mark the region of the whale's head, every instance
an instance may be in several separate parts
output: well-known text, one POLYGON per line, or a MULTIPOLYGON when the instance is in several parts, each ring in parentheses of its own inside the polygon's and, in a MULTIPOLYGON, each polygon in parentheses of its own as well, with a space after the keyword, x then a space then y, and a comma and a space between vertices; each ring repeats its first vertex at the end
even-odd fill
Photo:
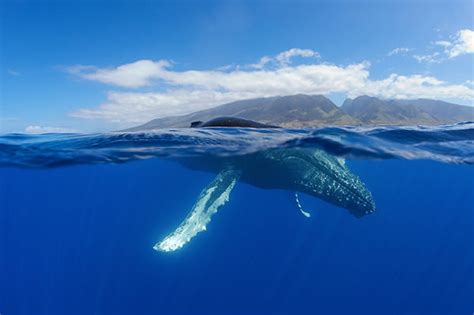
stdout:
POLYGON ((344 160, 330 155, 320 150, 301 149, 296 151, 289 159, 294 159, 298 177, 294 179, 298 190, 324 200, 335 205, 349 210, 354 216, 359 217, 369 214, 375 211, 375 204, 372 195, 358 176, 352 173, 345 164, 344 160))
POLYGON ((281 176, 270 176, 277 186, 283 188, 308 194, 340 207, 347 209, 356 217, 361 217, 375 211, 375 204, 371 193, 357 176, 350 171, 343 160, 328 154, 321 150, 302 148, 294 149, 281 149, 270 151, 266 154, 269 164, 275 164, 272 174, 280 174, 281 176))

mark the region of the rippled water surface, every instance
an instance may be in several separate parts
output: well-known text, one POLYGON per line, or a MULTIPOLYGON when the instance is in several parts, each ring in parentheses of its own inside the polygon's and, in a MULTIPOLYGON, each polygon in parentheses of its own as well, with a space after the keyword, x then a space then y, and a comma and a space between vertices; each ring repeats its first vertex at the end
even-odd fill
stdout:
MULTIPOLYGON (((474 188, 474 124, 465 123, 451 126, 432 127, 291 129, 194 129, 160 130, 143 133, 4 135, 0 137, 0 314, 347 314, 471 314, 474 309, 474 188), (297 203, 293 190, 285 188, 286 173, 277 177, 265 167, 286 152, 314 152, 321 152, 318 167, 360 180, 375 204, 375 212, 359 217, 346 206, 327 197, 301 192, 297 203), (233 171, 247 170, 235 182, 232 192, 203 232, 194 235, 189 243, 174 252, 157 251, 152 248, 178 227, 195 205, 205 187, 212 187, 219 170, 230 165, 233 171), (311 216, 301 215, 300 207, 311 216)), ((332 196, 342 192, 342 188, 332 185, 332 196)), ((295 174, 291 163, 288 173, 295 174)))

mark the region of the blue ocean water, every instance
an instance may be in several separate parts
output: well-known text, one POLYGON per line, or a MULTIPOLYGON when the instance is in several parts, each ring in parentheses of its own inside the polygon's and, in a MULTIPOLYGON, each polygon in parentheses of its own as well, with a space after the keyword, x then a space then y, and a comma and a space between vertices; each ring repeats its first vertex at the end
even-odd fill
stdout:
POLYGON ((70 134, 27 135, 13 134, 0 136, 0 314, 389 314, 471 314, 474 310, 474 140, 474 124, 468 123, 453 126, 396 128, 334 128, 301 130, 189 129, 122 134, 118 133, 86 135, 70 134), (186 168, 178 161, 182 158, 232 157, 276 148, 321 148, 330 154, 345 158, 348 168, 361 179, 372 194, 378 210, 373 214, 358 219, 345 210, 308 195, 300 195, 302 206, 313 215, 308 219, 298 212, 292 191, 258 188, 238 181, 228 201, 213 218, 207 228, 181 249, 169 253, 153 251, 153 245, 177 227, 191 209, 201 190, 215 178, 213 173, 186 168))

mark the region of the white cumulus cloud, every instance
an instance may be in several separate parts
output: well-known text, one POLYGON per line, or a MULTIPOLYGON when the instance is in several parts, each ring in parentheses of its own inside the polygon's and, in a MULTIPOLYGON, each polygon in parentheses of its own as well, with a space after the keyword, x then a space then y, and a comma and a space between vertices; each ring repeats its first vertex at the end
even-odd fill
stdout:
POLYGON ((399 47, 390 51, 387 55, 387 56, 391 56, 401 54, 406 54, 406 53, 411 51, 412 49, 404 47, 399 47))
POLYGON ((252 68, 261 69, 270 64, 275 64, 278 66, 286 66, 292 62, 292 58, 297 57, 308 58, 312 57, 316 58, 320 58, 320 54, 314 50, 308 49, 293 48, 286 51, 281 52, 275 56, 265 56, 260 59, 258 63, 248 65, 252 68))
POLYGON ((452 46, 452 43, 449 41, 443 40, 439 40, 441 41, 437 41, 433 44, 444 47, 448 47, 452 46))
POLYGON ((430 76, 416 75, 407 76, 395 74, 391 74, 388 78, 374 81, 368 80, 362 90, 349 91, 349 95, 356 96, 364 94, 390 99, 408 99, 423 98, 446 99, 459 99, 474 100, 474 89, 461 84, 450 84, 430 76))
POLYGON ((429 63, 438 63, 442 62, 442 59, 439 52, 434 52, 434 53, 423 55, 416 55, 418 54, 413 55, 413 58, 419 62, 422 63, 424 62, 429 63))
POLYGON ((469 29, 464 29, 459 31, 453 36, 451 36, 451 41, 446 40, 442 40, 434 42, 435 45, 443 47, 445 55, 449 58, 453 58, 461 55, 474 53, 474 31, 469 29))
POLYGON ((71 116, 89 119, 101 119, 112 122, 129 123, 140 123, 154 118, 185 114, 232 101, 250 98, 297 94, 320 94, 341 93, 354 97, 364 94, 386 98, 416 98, 421 97, 443 99, 461 99, 473 101, 474 91, 472 87, 462 84, 451 84, 430 76, 416 75, 406 76, 394 73, 386 78, 375 80, 370 78, 370 63, 364 62, 342 65, 319 63, 314 58, 312 63, 290 63, 293 56, 313 57, 318 56, 313 50, 292 49, 271 57, 265 57, 260 60, 261 67, 238 67, 221 69, 174 71, 171 62, 164 60, 141 60, 111 68, 100 68, 89 66, 76 66, 68 71, 85 79, 127 88, 137 88, 145 86, 157 87, 155 91, 110 91, 105 102, 95 107, 78 109, 71 116))
POLYGON ((447 45, 447 41, 445 44, 446 50, 447 55, 452 58, 465 54, 470 54, 474 53, 474 31, 469 29, 465 29, 457 32, 451 45, 447 45))
POLYGON ((432 42, 433 47, 430 47, 430 53, 420 54, 414 54, 412 57, 421 63, 440 63, 462 55, 474 53, 474 31, 469 29, 464 29, 459 31, 454 35, 450 37, 450 40, 440 40, 432 42))
POLYGON ((138 60, 138 61, 113 68, 98 68, 94 66, 89 66, 77 65, 66 68, 66 71, 70 73, 78 76, 84 79, 102 82, 103 83, 130 88, 136 88, 150 85, 154 79, 159 78, 162 71, 171 65, 170 61, 162 60, 156 62, 149 60, 138 60))

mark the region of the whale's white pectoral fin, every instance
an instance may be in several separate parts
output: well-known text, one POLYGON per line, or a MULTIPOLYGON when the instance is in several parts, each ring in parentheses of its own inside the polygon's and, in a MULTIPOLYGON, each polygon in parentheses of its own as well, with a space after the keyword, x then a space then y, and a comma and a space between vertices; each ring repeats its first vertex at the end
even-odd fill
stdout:
POLYGON ((295 193, 295 200, 298 207, 298 208, 303 215, 308 218, 312 217, 311 216, 311 214, 303 209, 300 203, 299 198, 297 193, 295 193))
POLYGON ((161 241, 155 244, 154 249, 159 251, 163 251, 167 252, 174 251, 182 247, 200 232, 206 230, 206 225, 210 222, 212 215, 216 213, 219 207, 223 205, 229 200, 229 196, 240 175, 240 171, 232 169, 225 169, 219 173, 215 179, 205 188, 201 192, 192 210, 176 230, 167 236, 161 241))

